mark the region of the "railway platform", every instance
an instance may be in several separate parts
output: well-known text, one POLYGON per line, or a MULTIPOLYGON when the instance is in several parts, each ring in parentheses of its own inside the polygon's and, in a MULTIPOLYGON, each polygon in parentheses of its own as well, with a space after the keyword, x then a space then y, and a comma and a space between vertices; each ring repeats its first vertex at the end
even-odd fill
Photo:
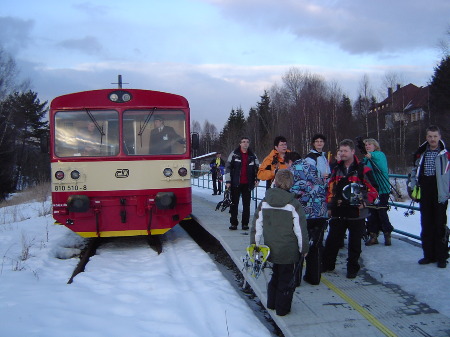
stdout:
MULTIPOLYGON (((351 280, 346 278, 346 249, 342 249, 339 255, 335 272, 322 274, 322 280, 320 284, 314 286, 302 281, 301 286, 296 288, 290 314, 282 317, 277 315, 274 310, 267 310, 286 337, 297 336, 305 337, 320 336, 346 337, 357 336, 375 337, 382 336, 427 337, 439 337, 450 336, 450 318, 440 313, 425 303, 419 301, 412 295, 403 290, 397 285, 379 282, 371 276, 363 266, 357 277, 351 280)), ((193 218, 220 242, 239 269, 243 269, 242 257, 249 242, 249 231, 229 231, 229 211, 222 212, 214 210, 218 201, 213 202, 199 195, 193 194, 193 218)), ((263 304, 267 302, 266 285, 270 277, 270 270, 266 268, 264 274, 255 280, 244 272, 243 275, 263 304)), ((442 296, 448 296, 448 291, 443 291, 442 296)), ((414 273, 410 272, 407 277, 414 277, 414 273)))

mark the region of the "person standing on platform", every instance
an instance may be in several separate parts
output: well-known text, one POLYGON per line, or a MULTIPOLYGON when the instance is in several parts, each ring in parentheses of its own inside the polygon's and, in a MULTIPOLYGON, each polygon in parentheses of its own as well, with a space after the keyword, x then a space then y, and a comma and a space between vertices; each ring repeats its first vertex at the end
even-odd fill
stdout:
POLYGON ((321 176, 327 179, 330 175, 331 171, 330 166, 327 159, 326 152, 322 152, 326 142, 326 137, 321 134, 315 134, 312 138, 311 142, 312 148, 305 158, 307 161, 316 166, 321 176))
POLYGON ((242 195, 243 214, 241 222, 243 230, 249 230, 251 191, 259 184, 259 180, 257 177, 259 162, 257 157, 250 148, 250 141, 248 137, 242 137, 238 148, 231 152, 225 165, 225 173, 226 189, 231 188, 231 199, 232 203, 230 207, 230 211, 231 215, 230 220, 230 230, 237 230, 238 224, 238 212, 239 200, 242 195))
POLYGON ((386 156, 381 150, 380 146, 377 140, 370 138, 363 141, 366 152, 363 159, 363 163, 372 169, 376 181, 378 186, 379 201, 375 208, 371 208, 369 212, 370 214, 367 220, 367 230, 369 234, 369 238, 364 245, 369 246, 378 244, 378 237, 380 229, 384 235, 384 242, 386 246, 391 246, 391 233, 394 229, 389 219, 388 212, 388 204, 391 187, 388 174, 388 164, 386 156))
POLYGON ((356 277, 360 268, 359 259, 361 252, 361 242, 365 229, 365 219, 368 215, 368 209, 366 206, 374 202, 378 196, 377 190, 377 186, 370 168, 359 162, 355 154, 355 145, 353 141, 349 139, 345 139, 339 143, 339 149, 341 160, 333 170, 328 185, 327 197, 328 213, 331 218, 329 225, 329 232, 326 239, 323 257, 323 272, 334 271, 339 248, 344 238, 345 232, 348 228, 349 233, 348 248, 347 271, 347 278, 352 279, 356 277))
POLYGON ((218 152, 216 154, 216 158, 211 161, 210 164, 210 170, 212 175, 213 185, 213 194, 211 195, 219 195, 222 193, 223 185, 223 178, 225 163, 223 159, 221 158, 221 154, 222 153, 218 152))
MULTIPOLYGON (((293 192, 301 204, 306 215, 308 235, 310 239, 309 253, 306 259, 306 267, 304 280, 309 283, 315 285, 319 284, 321 279, 321 257, 323 249, 323 241, 324 231, 327 225, 327 205, 326 201, 327 181, 324 175, 320 173, 316 166, 309 159, 299 159, 290 166, 290 170, 293 174, 294 178, 294 183, 290 191, 293 192)), ((301 285, 302 266, 300 266, 298 283, 296 284, 301 285)), ((286 163, 289 159, 291 153, 286 154, 286 163)))
POLYGON ((438 268, 446 268, 448 256, 448 246, 449 238, 447 230, 447 210, 449 195, 450 163, 450 154, 441 138, 441 134, 440 129, 436 126, 429 126, 426 131, 426 141, 419 147, 414 156, 414 166, 411 176, 411 181, 408 187, 408 193, 416 187, 420 188, 420 196, 414 194, 412 198, 419 201, 420 205, 421 221, 421 237, 423 253, 424 257, 417 262, 422 265, 437 262, 438 268))
POLYGON ((285 154, 290 151, 287 148, 287 141, 285 137, 281 136, 277 136, 274 140, 274 148, 269 154, 263 161, 259 168, 258 173, 258 179, 266 181, 266 189, 270 188, 275 176, 277 170, 287 168, 284 160, 285 154))
POLYGON ((289 190, 293 183, 293 175, 288 169, 280 169, 276 174, 274 188, 267 190, 264 198, 260 203, 254 216, 250 238, 250 244, 258 245, 263 243, 270 248, 269 260, 273 263, 271 279, 268 284, 267 293, 267 309, 276 310, 276 315, 283 316, 290 312, 293 295, 295 289, 296 265, 301 261, 300 257, 308 254, 308 236, 306 228, 306 220, 304 212, 299 202, 289 190))
POLYGON ((286 167, 288 169, 290 169, 292 167, 293 163, 301 159, 301 157, 299 153, 292 151, 286 153, 284 161, 285 161, 286 167))

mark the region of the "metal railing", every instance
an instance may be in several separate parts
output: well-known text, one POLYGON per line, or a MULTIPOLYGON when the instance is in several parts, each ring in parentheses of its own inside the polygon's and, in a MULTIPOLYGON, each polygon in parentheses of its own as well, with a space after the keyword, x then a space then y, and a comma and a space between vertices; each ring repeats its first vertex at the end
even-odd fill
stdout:
MULTIPOLYGON (((209 170, 191 170, 191 185, 203 188, 210 189, 210 182, 212 185, 212 179, 211 174, 209 170)), ((404 208, 410 210, 415 210, 420 211, 420 208, 411 204, 412 205, 407 205, 399 203, 392 201, 391 200, 388 204, 394 207, 404 208)), ((251 199, 254 203, 254 208, 256 209, 259 202, 263 199, 258 197, 258 190, 262 187, 265 191, 265 187, 260 186, 253 190, 251 195, 251 199)), ((399 230, 394 229, 394 232, 420 241, 420 236, 399 230)), ((397 179, 407 180, 409 176, 405 175, 393 174, 389 174, 389 178, 394 178, 394 184, 397 185, 397 179)))

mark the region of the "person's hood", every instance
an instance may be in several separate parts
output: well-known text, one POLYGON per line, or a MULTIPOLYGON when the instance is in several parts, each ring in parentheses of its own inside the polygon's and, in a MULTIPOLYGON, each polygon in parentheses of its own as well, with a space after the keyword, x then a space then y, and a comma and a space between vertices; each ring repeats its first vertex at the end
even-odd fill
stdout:
POLYGON ((310 153, 313 153, 318 154, 324 156, 325 156, 326 151, 322 151, 320 152, 316 150, 313 148, 311 150, 310 148, 310 153))
POLYGON ((275 187, 276 188, 271 188, 267 190, 265 196, 265 200, 270 206, 275 207, 282 207, 284 206, 290 202, 295 198, 294 194, 282 189, 275 187))
MULTIPOLYGON (((427 150, 428 146, 428 142, 426 141, 419 146, 418 150, 414 153, 413 160, 413 165, 415 165, 415 161, 427 150)), ((439 142, 439 149, 440 153, 443 151, 447 151, 446 145, 442 139, 439 142)))

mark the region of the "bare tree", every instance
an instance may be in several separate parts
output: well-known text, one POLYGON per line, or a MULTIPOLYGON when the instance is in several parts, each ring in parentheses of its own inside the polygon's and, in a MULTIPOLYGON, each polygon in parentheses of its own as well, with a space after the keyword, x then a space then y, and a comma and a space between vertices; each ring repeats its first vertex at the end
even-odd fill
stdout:
POLYGON ((206 153, 211 153, 209 152, 220 150, 216 148, 215 149, 218 138, 218 132, 216 126, 212 124, 207 120, 205 120, 203 127, 203 133, 200 139, 203 146, 203 152, 206 153))
POLYGON ((370 98, 374 97, 373 92, 368 75, 364 74, 359 83, 358 98, 357 102, 355 102, 355 106, 354 111, 356 112, 357 116, 364 124, 364 132, 367 138, 369 135, 369 122, 368 124, 370 110, 373 100, 370 98))
POLYGON ((444 59, 448 56, 450 55, 450 25, 449 25, 446 31, 446 37, 438 41, 438 50, 439 48, 442 54, 442 58, 444 59))
POLYGON ((191 131, 192 132, 196 132, 196 133, 200 134, 202 133, 202 129, 200 123, 198 121, 194 120, 192 120, 191 131))
POLYGON ((386 94, 386 88, 391 88, 393 89, 399 86, 403 86, 405 83, 405 79, 404 74, 402 74, 397 72, 389 71, 391 72, 386 72, 383 77, 382 82, 381 90, 382 94, 380 98, 384 98, 386 94))
POLYGON ((19 71, 17 68, 16 63, 12 57, 0 47, 0 101, 4 99, 8 94, 15 92, 21 92, 26 91, 29 87, 29 81, 25 81, 21 82, 18 81, 19 76, 19 71))

